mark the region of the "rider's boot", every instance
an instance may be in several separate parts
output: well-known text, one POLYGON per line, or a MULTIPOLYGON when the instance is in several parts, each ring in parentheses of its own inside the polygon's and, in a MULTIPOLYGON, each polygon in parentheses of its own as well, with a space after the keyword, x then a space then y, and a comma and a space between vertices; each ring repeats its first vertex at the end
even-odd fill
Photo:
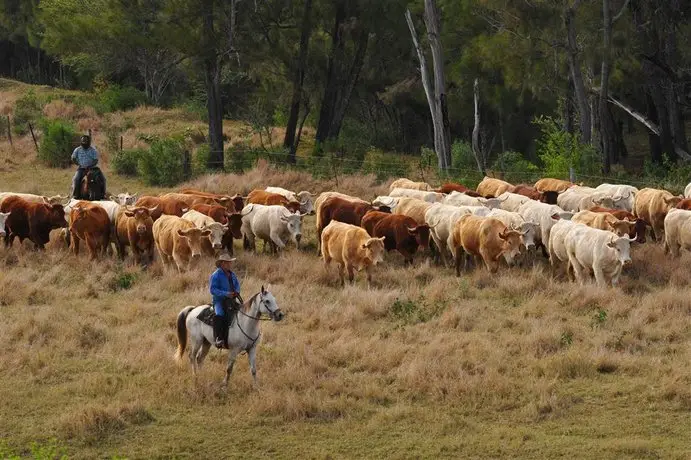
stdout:
POLYGON ((215 342, 214 344, 217 348, 222 349, 227 348, 226 342, 227 338, 227 329, 226 320, 225 316, 215 315, 213 323, 214 338, 215 342))

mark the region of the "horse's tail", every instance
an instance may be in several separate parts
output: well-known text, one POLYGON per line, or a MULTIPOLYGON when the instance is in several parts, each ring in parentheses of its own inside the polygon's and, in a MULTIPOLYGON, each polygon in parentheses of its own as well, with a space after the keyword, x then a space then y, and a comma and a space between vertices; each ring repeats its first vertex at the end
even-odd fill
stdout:
POLYGON ((189 312, 195 308, 194 306, 189 306, 181 310, 177 318, 177 335, 178 343, 177 350, 175 354, 175 359, 180 360, 183 355, 187 345, 187 331, 186 320, 189 312))

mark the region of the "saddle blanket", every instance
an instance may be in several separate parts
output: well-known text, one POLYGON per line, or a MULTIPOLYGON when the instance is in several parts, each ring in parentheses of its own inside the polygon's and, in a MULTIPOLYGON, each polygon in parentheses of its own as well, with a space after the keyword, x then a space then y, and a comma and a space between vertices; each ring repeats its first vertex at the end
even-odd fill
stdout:
MULTIPOLYGON (((205 308, 202 311, 196 318, 205 324, 213 327, 213 324, 215 316, 215 312, 213 307, 214 306, 210 305, 205 308)), ((229 317, 229 328, 233 323, 233 321, 236 315, 235 312, 230 312, 226 308, 226 316, 229 317)))

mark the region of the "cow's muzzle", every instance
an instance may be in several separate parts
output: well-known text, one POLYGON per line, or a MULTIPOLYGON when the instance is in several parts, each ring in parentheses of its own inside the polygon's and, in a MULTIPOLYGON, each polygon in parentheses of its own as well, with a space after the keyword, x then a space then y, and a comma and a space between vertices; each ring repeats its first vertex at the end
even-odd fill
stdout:
POLYGON ((138 234, 144 234, 146 231, 146 226, 142 225, 141 226, 137 226, 137 228, 136 229, 138 234))

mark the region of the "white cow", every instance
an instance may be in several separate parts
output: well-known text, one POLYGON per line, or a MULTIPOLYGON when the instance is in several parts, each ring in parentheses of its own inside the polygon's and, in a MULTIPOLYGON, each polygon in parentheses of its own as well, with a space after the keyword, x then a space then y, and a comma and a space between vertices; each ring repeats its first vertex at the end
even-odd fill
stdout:
POLYGON ((521 242, 526 249, 530 250, 535 248, 535 240, 540 228, 538 224, 526 221, 521 214, 500 209, 493 209, 485 216, 496 218, 509 228, 517 231, 521 233, 521 242))
POLYGON ((120 193, 116 195, 109 194, 108 199, 117 203, 123 206, 134 205, 138 198, 139 193, 130 194, 127 192, 125 193, 120 193))
POLYGON ((665 242, 664 244, 665 252, 670 252, 673 257, 679 257, 680 249, 691 250, 691 211, 678 209, 671 209, 665 217, 664 222, 665 242))
POLYGON ((517 212, 520 206, 525 203, 531 201, 529 197, 522 195, 509 192, 505 192, 497 197, 501 202, 499 208, 503 210, 513 212, 517 212))
POLYGON ((614 208, 614 200, 607 193, 601 192, 589 187, 573 186, 562 193, 558 195, 557 202, 558 206, 564 210, 570 212, 575 212, 583 210, 588 210, 595 206, 599 206, 607 208, 614 208))
POLYGON ((288 240, 292 240, 298 249, 302 234, 301 232, 302 216, 299 212, 293 214, 283 206, 277 205, 267 206, 255 204, 248 204, 242 211, 242 232, 248 243, 251 248, 256 249, 255 242, 256 237, 268 242, 275 253, 279 249, 284 249, 288 240))
POLYGON ((691 198, 691 183, 689 183, 685 188, 684 193, 684 197, 687 198, 691 198))
POLYGON ((216 221, 212 218, 202 213, 195 210, 190 210, 183 214, 182 218, 194 223, 197 228, 209 231, 208 237, 202 239, 202 249, 203 253, 209 256, 214 256, 223 246, 222 241, 224 235, 228 229, 228 224, 222 224, 216 221))
POLYGON ((551 265, 556 271, 560 266, 565 267, 565 274, 570 277, 572 272, 566 247, 566 237, 571 231, 585 225, 561 218, 556 224, 554 224, 550 232, 548 247, 550 262, 551 265))
POLYGON ((280 187, 266 187, 265 191, 278 194, 283 196, 292 201, 299 202, 300 204, 300 209, 301 213, 310 214, 314 213, 314 205, 313 196, 310 192, 306 191, 301 191, 297 193, 288 190, 280 187))
POLYGON ((589 276, 589 270, 593 271, 598 286, 606 287, 609 283, 613 286, 618 283, 623 267, 631 263, 630 250, 630 242, 636 238, 618 237, 612 232, 584 226, 573 230, 566 235, 566 249, 571 267, 573 268, 576 280, 583 284, 589 276))
POLYGON ((530 200, 519 207, 518 213, 528 222, 536 223, 539 227, 539 231, 536 233, 535 244, 543 249, 543 254, 546 258, 548 255, 546 248, 549 242, 549 237, 552 226, 561 219, 565 219, 570 220, 573 215, 573 212, 567 212, 556 205, 552 205, 530 200))
POLYGON ((5 236, 6 232, 5 231, 5 222, 7 217, 11 214, 10 212, 4 213, 0 212, 0 236, 5 236))
POLYGON ((499 198, 490 198, 488 199, 480 197, 472 197, 460 192, 453 191, 452 193, 444 197, 441 201, 444 204, 458 206, 483 206, 490 209, 499 208, 503 200, 499 198))
POLYGON ((444 195, 440 193, 401 188, 395 188, 389 192, 389 196, 396 197, 408 197, 415 198, 431 203, 441 202, 444 197, 444 195))
POLYGON ((393 212, 397 205, 400 199, 399 197, 383 196, 378 196, 372 201, 372 205, 378 208, 385 207, 389 208, 393 212))
POLYGON ((624 184, 612 184, 604 183, 595 188, 596 191, 605 193, 613 199, 615 209, 622 209, 632 213, 635 201, 635 197, 638 192, 637 188, 633 186, 624 184))

